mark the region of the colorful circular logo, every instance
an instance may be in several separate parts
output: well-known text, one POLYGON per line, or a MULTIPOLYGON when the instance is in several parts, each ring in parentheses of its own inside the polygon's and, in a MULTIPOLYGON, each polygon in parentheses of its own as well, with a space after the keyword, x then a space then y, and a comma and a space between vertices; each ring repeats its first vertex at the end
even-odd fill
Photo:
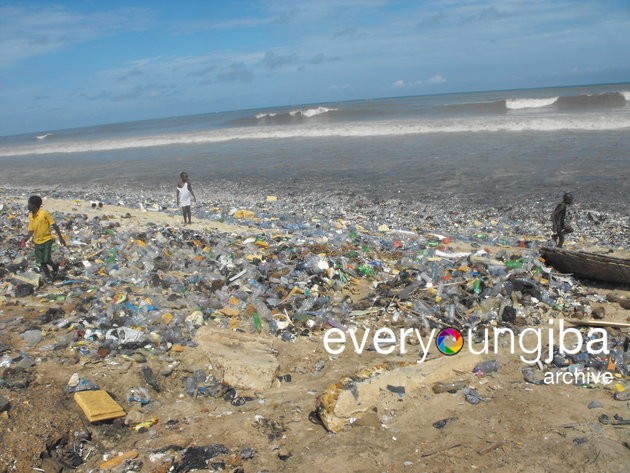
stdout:
POLYGON ((464 341, 463 337, 460 331, 452 327, 448 327, 440 331, 436 339, 436 344, 439 351, 445 355, 449 356, 457 354, 462 349, 464 341))

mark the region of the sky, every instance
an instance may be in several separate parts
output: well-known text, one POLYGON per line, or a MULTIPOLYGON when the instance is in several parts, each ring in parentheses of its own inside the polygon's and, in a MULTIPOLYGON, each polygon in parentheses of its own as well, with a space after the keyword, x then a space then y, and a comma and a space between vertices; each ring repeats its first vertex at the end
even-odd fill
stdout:
POLYGON ((86 0, 29 2, 0 0, 0 136, 119 122, 233 110, 384 97, 602 83, 630 82, 630 0, 432 0, 400 1, 375 0, 241 1, 215 0, 146 1, 86 0))

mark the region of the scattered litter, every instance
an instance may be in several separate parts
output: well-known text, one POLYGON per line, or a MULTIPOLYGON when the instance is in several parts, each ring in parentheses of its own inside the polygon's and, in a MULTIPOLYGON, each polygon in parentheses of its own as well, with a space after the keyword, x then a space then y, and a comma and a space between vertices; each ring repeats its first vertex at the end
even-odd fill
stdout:
MULTIPOLYGON (((278 349, 316 341, 328 328, 349 329, 391 325, 428 331, 451 326, 481 342, 484 331, 493 327, 513 329, 515 333, 560 318, 574 321, 585 346, 588 326, 625 329, 624 322, 612 321, 602 306, 606 298, 584 288, 579 280, 555 270, 539 257, 544 240, 522 235, 524 229, 539 236, 548 232, 548 221, 531 215, 531 208, 517 207, 511 211, 463 209, 448 204, 409 204, 402 218, 393 202, 374 205, 367 201, 314 202, 266 194, 198 210, 199 222, 247 226, 236 232, 221 232, 197 227, 177 228, 159 221, 141 226, 129 212, 116 219, 108 211, 125 197, 95 192, 83 202, 88 214, 53 212, 71 247, 53 249, 61 260, 60 275, 53 281, 42 281, 27 248, 23 249, 10 237, 24 232, 23 206, 2 202, 3 225, 7 239, 0 243, 0 302, 38 308, 34 316, 8 314, 2 333, 16 333, 15 340, 0 340, 0 387, 12 391, 25 389, 37 378, 33 368, 48 358, 63 357, 77 367, 66 387, 91 423, 125 416, 124 410, 111 396, 129 404, 124 435, 149 437, 178 429, 192 419, 158 421, 154 409, 160 408, 164 394, 176 391, 182 401, 199 406, 194 415, 226 416, 251 412, 264 402, 266 389, 295 389, 300 380, 328 376, 334 357, 313 358, 295 367, 278 363, 278 349), (110 396, 98 386, 106 384, 108 369, 130 383, 110 396), (210 329, 219 335, 220 343, 203 342, 210 329)), ((593 356, 583 350, 573 354, 549 353, 551 362, 521 369, 524 382, 543 386, 543 372, 611 372, 621 384, 630 374, 625 336, 609 330, 610 356, 593 356)), ((476 361, 459 373, 443 373, 430 381, 432 394, 449 393, 474 405, 491 399, 478 395, 495 389, 503 374, 498 360, 476 361)), ((210 468, 212 458, 229 453, 243 461, 254 458, 254 449, 219 444, 192 446, 185 444, 156 459, 178 471, 210 468)), ((628 217, 613 217, 580 229, 585 238, 600 245, 627 245, 628 217)), ((255 428, 272 443, 286 436, 287 417, 255 415, 255 428)), ((319 389, 312 387, 313 405, 296 415, 312 429, 325 424, 319 389)), ((380 386, 381 400, 410 399, 413 390, 394 378, 380 386)), ((172 214, 167 198, 143 196, 133 206, 172 214)), ((344 377, 341 387, 361 402, 360 377, 344 377)), ((0 413, 9 414, 16 408, 13 396, 0 397, 0 413)), ((148 455, 129 452, 107 461, 139 461, 148 455)), ((460 446, 453 443, 421 454, 422 458, 460 446)), ((281 446, 273 450, 283 462, 293 454, 281 446)), ((613 399, 629 401, 630 391, 622 386, 613 399)), ((432 424, 438 430, 457 418, 449 416, 432 424)), ((601 424, 624 425, 625 420, 614 417, 601 424)), ((608 296, 622 308, 627 299, 608 296)), ((603 407, 593 400, 588 409, 603 407)), ((500 448, 495 442, 482 450, 500 448)), ((230 463, 219 457, 215 465, 230 463)))
POLYGON ((433 423, 432 426, 437 429, 441 429, 445 427, 447 424, 456 420, 457 420, 457 417, 452 417, 448 418, 442 419, 433 423))

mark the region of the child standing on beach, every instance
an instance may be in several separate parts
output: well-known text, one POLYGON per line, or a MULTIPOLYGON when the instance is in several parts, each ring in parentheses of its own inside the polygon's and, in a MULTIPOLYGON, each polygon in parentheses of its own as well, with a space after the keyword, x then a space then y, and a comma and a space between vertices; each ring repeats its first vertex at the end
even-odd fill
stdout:
POLYGON ((50 213, 41 208, 42 204, 42 199, 38 196, 31 196, 28 200, 29 220, 27 237, 23 238, 20 244, 22 248, 26 246, 27 241, 32 237, 34 242, 36 262, 49 280, 53 280, 57 276, 59 269, 59 265, 53 262, 51 258, 52 243, 53 243, 50 227, 54 228, 62 245, 67 246, 58 227, 50 213), (51 276, 48 266, 52 268, 53 272, 51 276))
POLYGON ((567 216, 567 207, 573 203, 573 195, 570 193, 565 193, 563 197, 563 201, 557 205, 552 214, 552 226, 553 232, 552 237, 557 247, 562 248, 564 241, 564 235, 573 232, 573 228, 566 224, 567 216))
POLYGON ((177 185, 177 191, 176 195, 177 199, 177 205, 182 208, 182 212, 184 220, 184 224, 191 224, 191 197, 193 202, 196 202, 196 198, 193 192, 192 187, 189 181, 188 174, 185 172, 180 172, 180 180, 177 185))

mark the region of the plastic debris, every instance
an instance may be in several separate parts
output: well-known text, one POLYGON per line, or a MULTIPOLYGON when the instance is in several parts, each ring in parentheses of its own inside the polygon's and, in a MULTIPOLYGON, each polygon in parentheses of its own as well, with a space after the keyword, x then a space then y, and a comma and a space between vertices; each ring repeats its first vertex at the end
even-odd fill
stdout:
POLYGON ((149 431, 147 430, 158 422, 158 418, 157 417, 153 417, 152 419, 138 423, 132 426, 132 430, 139 433, 149 431))
POLYGON ((432 424, 433 427, 439 430, 445 427, 447 424, 452 422, 458 419, 457 417, 452 417, 443 419, 437 421, 432 424))
MULTIPOLYGON (((0 243, 0 302, 39 310, 25 315, 7 311, 1 333, 15 333, 17 337, 0 341, 0 387, 13 391, 26 388, 36 377, 33 366, 57 357, 77 367, 66 391, 84 397, 113 375, 127 383, 111 393, 131 410, 125 422, 139 432, 150 431, 143 439, 175 433, 194 422, 193 418, 153 420, 165 397, 175 392, 197 417, 213 418, 265 407, 266 390, 295 389, 303 377, 327 377, 335 357, 308 361, 290 368, 278 361, 278 353, 318 340, 328 328, 348 329, 390 326, 428 331, 448 325, 467 334, 470 328, 474 344, 481 341, 485 330, 497 327, 518 331, 557 319, 611 317, 611 312, 598 308, 607 300, 570 275, 559 273, 539 258, 538 248, 546 244, 545 239, 522 234, 544 235, 549 223, 522 204, 511 210, 461 208, 451 200, 438 205, 391 201, 375 204, 367 199, 335 195, 335 199, 309 200, 303 197, 269 199, 266 192, 242 201, 215 202, 199 210, 199 227, 177 228, 158 219, 139 226, 137 212, 111 218, 109 210, 128 196, 100 194, 87 198, 79 213, 55 212, 71 247, 54 249, 61 259, 62 277, 51 283, 34 284, 37 274, 28 248, 20 249, 10 236, 23 230, 23 207, 3 202, 6 228, 7 241, 0 243), (205 224, 239 225, 238 230, 216 231, 205 224), (91 209, 90 201, 103 202, 103 209, 91 209)), ((409 376, 395 377, 396 365, 369 373, 364 368, 321 391, 323 397, 300 414, 301 418, 336 432, 365 414, 370 407, 386 398, 400 406, 414 398, 411 391, 430 384, 434 393, 456 393, 472 405, 487 400, 478 384, 503 381, 498 364, 480 364, 470 373, 478 357, 455 373, 445 370, 424 383, 404 385, 409 376), (338 398, 353 409, 336 418, 332 402, 338 398), (380 396, 370 399, 369 384, 380 385, 380 396)), ((609 331, 610 356, 592 356, 583 350, 572 354, 553 352, 543 369, 574 372, 611 372, 621 381, 629 374, 630 362, 623 335, 609 331)), ((179 471, 211 468, 213 458, 231 452, 233 459, 249 460, 254 450, 236 444, 231 450, 220 444, 203 447, 184 445, 151 453, 161 469, 179 471)), ((628 216, 600 212, 600 227, 583 225, 582 234, 593 243, 627 247, 628 216)), ((269 417, 256 417, 255 426, 272 443, 288 435, 280 418, 274 420, 269 417)), ((174 215, 165 196, 142 198, 142 208, 174 215)), ((82 408, 90 420, 106 415, 122 416, 120 405, 106 412, 86 403, 82 408)), ((532 366, 522 370, 524 382, 540 385, 543 371, 532 366)), ((627 401, 628 390, 609 395, 627 401)), ((624 298, 609 296, 623 309, 624 298)), ((453 418, 434 423, 443 429, 453 418)), ((587 331, 578 326, 584 346, 587 331)), ((387 422, 379 409, 378 426, 387 422)), ((544 389, 522 383, 526 390, 544 389)), ((421 370, 413 360, 409 370, 421 370)), ((124 434, 137 439, 133 431, 124 434)))
POLYGON ((137 458, 138 454, 137 450, 133 450, 122 453, 111 459, 104 462, 99 465, 99 470, 108 470, 114 468, 118 466, 127 460, 137 458))
POLYGON ((183 473, 200 469, 207 469, 209 460, 219 455, 228 453, 229 451, 223 444, 212 444, 205 446, 197 446, 189 447, 186 449, 180 462, 173 465, 173 472, 178 473, 183 473))
POLYGON ((478 363, 473 369, 473 373, 479 376, 484 376, 484 375, 498 371, 500 366, 499 362, 496 360, 489 360, 478 363))
POLYGON ((466 387, 468 383, 465 381, 454 381, 450 382, 439 382, 435 383, 432 387, 433 392, 437 394, 446 392, 450 393, 454 393, 466 387))

